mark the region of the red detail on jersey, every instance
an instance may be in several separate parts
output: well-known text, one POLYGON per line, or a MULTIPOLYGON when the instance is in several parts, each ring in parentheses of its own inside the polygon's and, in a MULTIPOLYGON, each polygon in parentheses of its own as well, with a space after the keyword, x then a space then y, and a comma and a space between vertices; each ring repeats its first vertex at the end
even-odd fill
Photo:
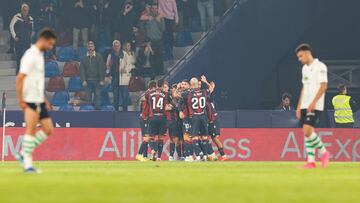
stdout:
POLYGON ((146 95, 146 101, 148 108, 147 107, 148 112, 148 116, 149 118, 158 117, 165 117, 165 108, 168 103, 169 105, 169 100, 168 93, 165 92, 159 89, 154 89, 156 90, 150 90, 146 95))
POLYGON ((211 103, 207 102, 206 109, 206 114, 207 112, 208 119, 210 122, 214 122, 216 118, 215 119, 215 114, 213 110, 212 105, 211 103))

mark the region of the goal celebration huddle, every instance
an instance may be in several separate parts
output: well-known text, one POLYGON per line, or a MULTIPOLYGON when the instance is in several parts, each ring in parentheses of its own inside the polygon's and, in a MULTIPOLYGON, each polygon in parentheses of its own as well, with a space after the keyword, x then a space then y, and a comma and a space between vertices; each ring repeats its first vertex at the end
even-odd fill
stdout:
POLYGON ((185 80, 170 87, 167 81, 162 80, 149 82, 148 89, 141 97, 141 105, 140 122, 143 138, 143 140, 139 149, 136 159, 140 161, 145 161, 150 160, 157 161, 161 160, 164 144, 164 139, 168 131, 170 138, 170 152, 169 161, 175 160, 175 151, 179 160, 191 162, 194 161, 219 160, 213 149, 211 140, 215 143, 220 154, 220 160, 225 161, 227 158, 223 150, 223 146, 219 139, 220 131, 213 93, 215 86, 214 82, 208 82, 205 76, 201 76, 199 79, 194 77, 190 80, 185 80), (152 152, 148 155, 148 148, 152 152))

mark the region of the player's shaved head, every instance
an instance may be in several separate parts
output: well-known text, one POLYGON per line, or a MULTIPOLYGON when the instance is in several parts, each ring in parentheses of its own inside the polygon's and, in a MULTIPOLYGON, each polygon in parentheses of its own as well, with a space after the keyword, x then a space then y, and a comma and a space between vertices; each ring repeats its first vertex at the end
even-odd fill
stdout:
POLYGON ((195 77, 194 77, 190 80, 190 84, 192 88, 198 88, 199 86, 199 80, 195 77))

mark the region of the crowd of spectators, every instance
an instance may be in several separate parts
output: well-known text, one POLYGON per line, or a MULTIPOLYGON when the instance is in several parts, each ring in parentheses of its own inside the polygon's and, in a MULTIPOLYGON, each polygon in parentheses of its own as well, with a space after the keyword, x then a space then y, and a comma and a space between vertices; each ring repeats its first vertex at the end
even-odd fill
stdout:
POLYGON ((110 78, 114 97, 113 104, 116 110, 121 103, 123 111, 127 109, 129 96, 128 87, 131 76, 138 75, 158 75, 164 73, 163 60, 164 50, 172 51, 174 44, 174 31, 188 32, 193 25, 194 21, 198 20, 200 31, 207 31, 214 23, 215 16, 220 16, 233 4, 234 0, 0 0, 1 10, 4 23, 4 29, 11 32, 11 46, 8 52, 15 54, 18 65, 22 55, 26 49, 30 47, 31 41, 39 30, 44 27, 50 27, 58 33, 58 47, 71 45, 75 58, 79 58, 82 84, 86 90, 86 99, 100 109, 100 88, 105 82, 105 78, 110 78), (100 50, 112 46, 111 50, 105 54, 100 50), (81 54, 81 49, 86 50, 86 54, 81 54), (94 59, 97 63, 92 63, 94 59))

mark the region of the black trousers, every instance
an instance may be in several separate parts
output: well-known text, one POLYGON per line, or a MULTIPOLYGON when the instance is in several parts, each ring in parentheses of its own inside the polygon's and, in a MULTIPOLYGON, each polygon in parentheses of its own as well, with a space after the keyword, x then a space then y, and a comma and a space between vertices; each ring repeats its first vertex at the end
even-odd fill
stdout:
POLYGON ((165 17, 165 28, 164 39, 165 45, 167 45, 171 47, 171 49, 173 48, 174 40, 174 32, 175 20, 167 19, 165 17))
POLYGON ((338 128, 353 128, 354 127, 354 123, 335 123, 337 129, 338 128))
POLYGON ((15 42, 15 52, 17 65, 16 70, 16 75, 18 74, 20 67, 20 63, 21 59, 24 54, 26 50, 30 48, 30 44, 27 44, 29 45, 23 43, 15 42))

